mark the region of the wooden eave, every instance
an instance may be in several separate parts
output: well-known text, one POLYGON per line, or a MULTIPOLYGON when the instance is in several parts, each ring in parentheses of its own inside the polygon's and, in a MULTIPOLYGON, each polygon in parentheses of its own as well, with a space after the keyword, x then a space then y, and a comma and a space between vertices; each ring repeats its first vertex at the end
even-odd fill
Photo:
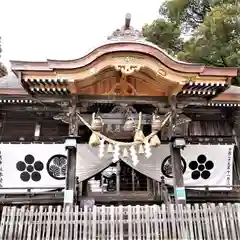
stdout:
POLYGON ((52 71, 56 69, 75 69, 85 67, 93 62, 102 55, 107 54, 114 52, 136 52, 140 53, 147 54, 155 58, 161 62, 170 69, 178 72, 187 73, 196 73, 202 76, 218 76, 233 77, 237 76, 238 68, 223 68, 211 67, 198 64, 187 63, 185 62, 179 61, 173 58, 160 48, 150 45, 137 42, 130 42, 124 43, 118 42, 114 42, 99 47, 94 50, 86 55, 80 58, 72 60, 53 60, 49 59, 45 62, 38 62, 16 61, 11 61, 12 69, 14 71, 52 71))
POLYGON ((64 60, 48 60, 45 62, 31 62, 11 61, 12 69, 16 74, 20 73, 23 87, 31 94, 35 96, 42 95, 70 95, 74 94, 81 95, 114 95, 119 94, 124 97, 129 94, 132 96, 164 96, 175 95, 202 96, 210 99, 225 91, 230 85, 231 79, 237 75, 237 68, 216 68, 182 62, 174 59, 158 47, 146 43, 132 42, 115 42, 113 43, 108 43, 97 48, 85 56, 79 59, 63 61, 64 60), (119 89, 123 87, 127 89, 119 89))

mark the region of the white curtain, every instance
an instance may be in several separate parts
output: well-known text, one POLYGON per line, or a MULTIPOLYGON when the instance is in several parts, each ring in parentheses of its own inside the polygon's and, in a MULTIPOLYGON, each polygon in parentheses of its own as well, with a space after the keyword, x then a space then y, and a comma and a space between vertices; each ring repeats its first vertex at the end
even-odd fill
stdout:
POLYGON ((85 180, 95 175, 103 170, 107 167, 112 163, 112 156, 111 154, 107 154, 102 158, 100 159, 98 155, 99 149, 100 148, 91 148, 86 144, 79 144, 77 147, 77 158, 76 175, 79 179, 80 182, 85 180))
MULTIPOLYGON (((182 163, 185 164, 186 169, 183 175, 184 181, 185 186, 219 186, 218 188, 214 188, 211 190, 229 190, 232 188, 228 185, 232 185, 233 154, 234 145, 187 145, 185 149, 181 151, 181 155, 183 159, 182 163)), ((173 186, 173 178, 165 175, 163 170, 164 166, 167 171, 172 170, 171 165, 169 161, 164 161, 170 158, 170 150, 169 145, 162 145, 157 148, 152 148, 152 156, 148 159, 143 155, 138 156, 139 163, 137 165, 133 165, 131 158, 127 159, 121 159, 123 161, 134 169, 143 174, 155 180, 160 181, 162 176, 164 177, 166 183, 173 186)))

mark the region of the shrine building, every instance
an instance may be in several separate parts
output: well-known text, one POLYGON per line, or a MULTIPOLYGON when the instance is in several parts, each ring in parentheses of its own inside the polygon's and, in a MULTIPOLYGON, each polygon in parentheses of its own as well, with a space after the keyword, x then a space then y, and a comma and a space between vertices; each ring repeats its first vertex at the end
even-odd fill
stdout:
POLYGON ((127 16, 123 27, 113 32, 104 43, 87 54, 76 59, 57 60, 49 59, 43 62, 11 61, 11 69, 6 76, 0 77, 0 152, 1 156, 0 167, 0 200, 2 205, 48 204, 57 205, 62 204, 83 206, 87 204, 100 205, 153 204, 219 202, 239 202, 240 170, 239 142, 240 136, 240 88, 232 85, 232 81, 238 74, 238 68, 219 68, 184 62, 175 59, 157 46, 145 39, 140 31, 134 29, 131 25, 131 18, 127 16))

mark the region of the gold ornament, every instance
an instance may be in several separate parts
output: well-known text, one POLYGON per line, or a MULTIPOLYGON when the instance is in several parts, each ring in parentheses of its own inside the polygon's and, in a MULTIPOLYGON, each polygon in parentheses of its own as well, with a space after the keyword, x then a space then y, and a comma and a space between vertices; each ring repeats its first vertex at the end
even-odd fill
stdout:
POLYGON ((151 129, 152 127, 152 131, 160 131, 162 122, 160 118, 160 116, 156 116, 154 113, 153 115, 151 129))
POLYGON ((100 145, 100 139, 95 133, 91 133, 93 134, 91 135, 89 141, 89 145, 92 147, 96 147, 100 145))
POLYGON ((93 113, 92 118, 91 127, 93 131, 98 131, 99 133, 102 129, 103 125, 103 121, 101 117, 99 116, 97 116, 96 118, 95 113, 93 113))
POLYGON ((129 117, 125 123, 123 129, 125 130, 123 131, 130 132, 134 131, 135 127, 135 123, 133 118, 129 117))
POLYGON ((153 136, 150 140, 150 146, 152 147, 156 147, 160 146, 161 142, 158 136, 157 135, 157 134, 153 136))

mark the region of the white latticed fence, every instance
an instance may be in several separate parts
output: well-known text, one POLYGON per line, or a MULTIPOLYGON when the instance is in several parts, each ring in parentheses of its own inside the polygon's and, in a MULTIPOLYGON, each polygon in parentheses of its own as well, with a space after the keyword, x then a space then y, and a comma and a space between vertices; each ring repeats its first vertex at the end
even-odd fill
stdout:
POLYGON ((100 239, 104 240, 125 239, 133 240, 172 239, 202 239, 206 240, 227 239, 240 239, 240 204, 228 204, 224 205, 206 204, 196 205, 178 206, 174 205, 132 206, 112 206, 108 207, 104 206, 99 207, 95 206, 91 209, 81 209, 77 206, 71 209, 67 208, 48 206, 15 208, 17 207, 3 207, 0 230, 0 240, 6 240, 12 239, 21 240, 69 240, 76 239, 91 240, 100 239))

